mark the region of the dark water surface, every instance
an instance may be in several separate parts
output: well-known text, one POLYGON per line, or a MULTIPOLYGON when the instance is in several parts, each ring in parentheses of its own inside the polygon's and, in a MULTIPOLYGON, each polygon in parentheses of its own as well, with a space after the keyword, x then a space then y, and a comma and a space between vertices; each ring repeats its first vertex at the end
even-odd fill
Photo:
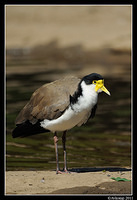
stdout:
MULTIPOLYGON (((124 59, 123 54, 116 54, 114 51, 114 56, 119 56, 123 59, 113 59, 109 60, 113 69, 118 62, 122 69, 128 70, 123 76, 119 75, 118 77, 114 76, 110 76, 105 77, 105 85, 111 93, 111 97, 103 93, 99 94, 98 107, 96 113, 95 118, 88 121, 88 123, 81 127, 75 127, 67 133, 67 140, 66 144, 67 150, 67 156, 68 168, 78 168, 116 166, 120 167, 131 166, 131 94, 130 69, 129 59, 127 59, 127 52, 124 59), (129 76, 125 76, 126 73, 129 76)), ((71 60, 64 60, 61 62, 63 51, 62 51, 59 58, 59 55, 54 56, 57 60, 55 60, 58 65, 67 66, 66 68, 58 69, 52 68, 53 64, 55 64, 49 56, 47 57, 48 61, 45 61, 40 58, 36 60, 34 55, 29 61, 26 55, 25 59, 17 55, 11 56, 7 61, 7 70, 11 70, 12 74, 8 71, 7 78, 6 101, 7 99, 6 114, 6 128, 7 132, 6 137, 6 170, 55 170, 56 166, 54 145, 53 140, 53 133, 49 133, 41 134, 25 138, 20 138, 12 139, 11 132, 14 127, 14 122, 17 115, 30 98, 31 94, 41 85, 56 79, 55 77, 56 73, 62 73, 66 72, 66 69, 70 69, 68 66, 79 66, 81 62, 81 69, 82 69, 89 64, 90 64, 90 56, 84 60, 80 60, 80 57, 73 56, 71 60), (36 71, 34 72, 30 70, 32 65, 36 62, 40 67, 36 66, 36 71), (51 66, 47 71, 42 72, 42 65, 51 66), (79 59, 79 65, 75 65, 79 59), (29 62, 31 59, 34 63, 29 62), (64 65, 65 61, 68 65, 64 65), (17 69, 13 69, 16 65, 17 69), (28 73, 23 72, 27 71, 28 66, 28 73), (51 75, 54 76, 51 80, 51 75), (89 63, 83 63, 88 61, 89 63)), ((62 134, 59 132, 59 155, 60 167, 63 168, 63 151, 61 141, 62 134)), ((108 56, 103 64, 106 66, 108 56)), ((80 70, 78 67, 75 71, 80 70)), ((99 61, 96 58, 95 61, 99 61)), ((103 58, 104 60, 105 54, 103 58)), ((111 75, 111 68, 110 73, 111 75)))
MULTIPOLYGON (((131 118, 130 95, 130 82, 121 82, 118 80, 108 80, 107 78, 106 83, 112 95, 110 97, 105 94, 101 93, 99 97, 98 107, 95 118, 88 121, 88 123, 81 127, 76 127, 71 130, 67 133, 67 156, 68 168, 106 166, 130 166, 131 162, 131 118)), ((7 170, 28 170, 33 169, 35 170, 40 169, 47 170, 51 169, 55 169, 55 157, 53 141, 53 133, 47 133, 33 136, 25 138, 21 138, 13 139, 9 130, 6 138, 7 142, 6 151, 7 170)), ((61 139, 62 134, 60 132, 58 135, 60 139, 58 143, 59 145, 59 153, 60 167, 63 167, 63 152, 62 148, 61 139)), ((7 117, 7 122, 10 130, 10 121, 15 117, 9 114, 7 117)))

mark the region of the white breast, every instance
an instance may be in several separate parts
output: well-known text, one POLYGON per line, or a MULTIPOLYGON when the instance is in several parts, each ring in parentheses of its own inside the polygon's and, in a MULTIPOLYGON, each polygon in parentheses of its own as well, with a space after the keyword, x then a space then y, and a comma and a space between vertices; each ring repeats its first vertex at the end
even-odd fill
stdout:
POLYGON ((58 118, 53 120, 49 120, 45 119, 45 120, 41 122, 41 126, 44 128, 49 130, 53 132, 59 131, 63 131, 68 130, 72 128, 77 125, 81 125, 83 123, 87 120, 87 116, 89 116, 91 110, 97 102, 97 99, 98 95, 95 91, 95 85, 86 85, 85 82, 82 82, 81 85, 83 92, 82 91, 82 96, 79 97, 77 102, 76 103, 69 106, 67 110, 63 113, 63 115, 58 118))

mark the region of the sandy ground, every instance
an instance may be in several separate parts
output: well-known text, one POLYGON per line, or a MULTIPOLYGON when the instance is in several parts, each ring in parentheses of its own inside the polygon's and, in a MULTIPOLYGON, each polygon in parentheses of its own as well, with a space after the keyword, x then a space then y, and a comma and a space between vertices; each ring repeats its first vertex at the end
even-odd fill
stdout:
POLYGON ((7 48, 27 48, 36 46, 41 44, 48 43, 54 40, 58 40, 61 46, 66 46, 80 44, 89 49, 95 49, 108 47, 120 49, 131 49, 131 23, 132 25, 131 16, 132 9, 131 5, 126 6, 124 5, 108 5, 100 6, 96 5, 80 6, 40 6, 25 6, 7 5, 6 8, 6 44, 7 48))
POLYGON ((101 170, 97 171, 91 170, 92 171, 81 173, 72 172, 69 174, 56 174, 55 171, 7 171, 6 174, 6 180, 5 184, 6 190, 6 194, 107 194, 105 193, 112 194, 131 194, 131 181, 127 182, 119 181, 121 182, 115 182, 117 181, 110 179, 113 177, 118 177, 125 178, 131 180, 131 171, 121 171, 116 170, 112 171, 105 171, 101 170))

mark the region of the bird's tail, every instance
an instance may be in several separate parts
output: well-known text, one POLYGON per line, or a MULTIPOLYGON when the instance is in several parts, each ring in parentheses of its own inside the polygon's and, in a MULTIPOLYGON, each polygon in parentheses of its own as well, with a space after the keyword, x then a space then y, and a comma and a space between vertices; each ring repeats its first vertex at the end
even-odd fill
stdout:
POLYGON ((12 137, 14 138, 19 137, 25 137, 41 133, 48 132, 50 131, 43 128, 40 126, 40 122, 38 121, 37 123, 33 124, 31 122, 27 121, 25 122, 24 122, 21 124, 17 124, 15 128, 12 133, 12 137))

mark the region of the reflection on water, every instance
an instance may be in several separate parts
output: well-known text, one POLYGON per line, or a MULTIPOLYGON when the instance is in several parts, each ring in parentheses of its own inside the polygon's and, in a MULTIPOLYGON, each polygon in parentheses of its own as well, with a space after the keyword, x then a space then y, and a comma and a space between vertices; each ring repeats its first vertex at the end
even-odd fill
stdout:
MULTIPOLYGON (((66 145, 67 149, 67 156, 68 168, 80 168, 95 167, 99 166, 103 167, 108 166, 131 166, 131 86, 129 78, 110 77, 105 78, 105 85, 111 93, 110 97, 104 93, 99 94, 98 106, 95 118, 88 121, 88 123, 81 127, 75 127, 67 133, 67 141, 66 145)), ((6 166, 7 170, 39 170, 37 169, 46 170, 52 170, 56 168, 55 159, 55 155, 53 141, 53 134, 49 133, 41 134, 25 138, 19 138, 13 139, 11 136, 11 131, 14 127, 14 122, 17 115, 20 110, 26 103, 34 90, 43 84, 49 81, 49 75, 53 75, 53 70, 42 72, 40 67, 38 73, 29 72, 25 74, 21 73, 9 73, 7 76, 7 124, 6 126, 7 130, 7 135, 6 139, 7 143, 6 148, 6 166)), ((63 151, 61 141, 62 134, 60 132, 58 135, 60 139, 58 143, 59 145, 59 155, 60 167, 63 168, 63 151)), ((14 66, 17 61, 17 64, 22 61, 16 58, 16 62, 13 65, 13 61, 11 58, 11 66, 8 62, 9 68, 14 66)), ((123 58, 123 66, 126 65, 123 58)), ((85 68, 84 62, 83 58, 83 65, 85 68)), ((49 66, 53 66, 51 62, 49 66)), ((54 75, 57 73, 54 70, 54 75)), ((62 57, 58 57, 60 60, 62 57)), ((129 73, 130 70, 126 72, 129 73)))

